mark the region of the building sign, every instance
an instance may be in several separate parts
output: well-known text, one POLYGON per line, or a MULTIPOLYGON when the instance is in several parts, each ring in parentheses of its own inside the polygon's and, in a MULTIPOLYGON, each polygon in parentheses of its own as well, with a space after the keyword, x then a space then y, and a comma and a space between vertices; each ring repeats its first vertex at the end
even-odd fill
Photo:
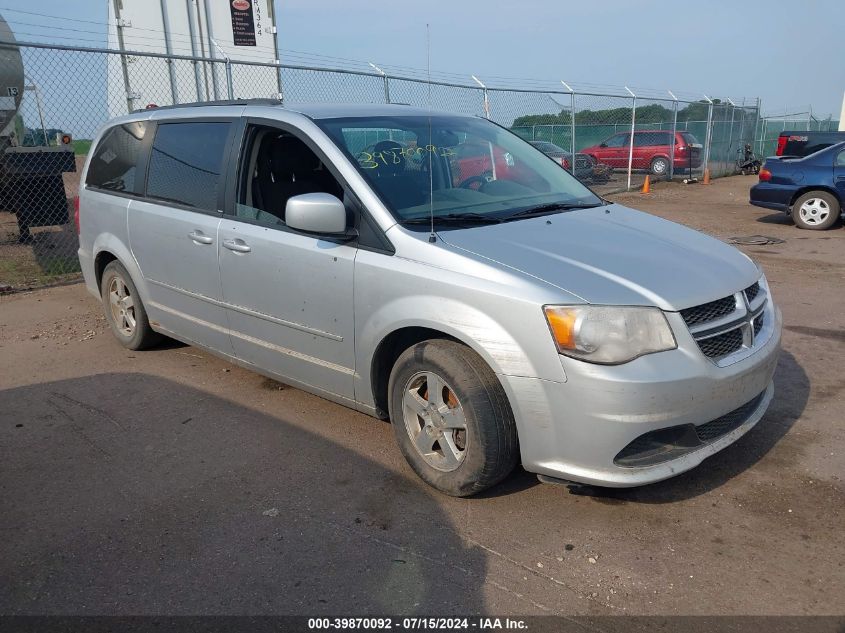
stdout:
POLYGON ((255 17, 253 11, 253 2, 250 0, 230 0, 230 10, 232 23, 234 46, 256 46, 256 42, 255 17))

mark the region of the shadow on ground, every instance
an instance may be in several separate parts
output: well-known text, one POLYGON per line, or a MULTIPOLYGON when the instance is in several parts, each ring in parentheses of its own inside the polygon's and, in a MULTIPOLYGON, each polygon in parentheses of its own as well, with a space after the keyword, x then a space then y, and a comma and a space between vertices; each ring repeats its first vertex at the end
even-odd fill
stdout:
POLYGON ((355 453, 293 424, 283 413, 270 416, 175 382, 143 374, 114 373, 0 391, 0 506, 0 530, 4 536, 0 561, 0 613, 9 614, 269 614, 466 613, 483 611, 481 587, 487 570, 483 551, 463 545, 429 492, 355 453))
POLYGON ((767 224, 773 224, 790 225, 794 224, 792 218, 784 213, 779 212, 759 217, 756 222, 767 224))

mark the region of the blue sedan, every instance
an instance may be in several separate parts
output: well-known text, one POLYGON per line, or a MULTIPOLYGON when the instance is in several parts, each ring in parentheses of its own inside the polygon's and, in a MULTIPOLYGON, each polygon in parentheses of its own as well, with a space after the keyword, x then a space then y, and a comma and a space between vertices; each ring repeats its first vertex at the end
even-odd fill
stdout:
POLYGON ((836 224, 845 205, 845 142, 841 142, 802 158, 778 157, 768 157, 759 172, 759 183, 750 190, 750 201, 753 205, 781 211, 792 216, 797 226, 804 229, 821 230, 830 228, 836 224))

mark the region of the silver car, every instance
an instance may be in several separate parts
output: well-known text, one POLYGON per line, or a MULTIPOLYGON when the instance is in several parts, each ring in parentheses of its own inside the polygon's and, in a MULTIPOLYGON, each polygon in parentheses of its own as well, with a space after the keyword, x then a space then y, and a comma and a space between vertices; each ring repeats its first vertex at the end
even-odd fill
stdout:
POLYGON ((79 256, 88 289, 101 300, 117 341, 131 349, 147 348, 166 336, 199 346, 245 367, 365 413, 390 420, 400 449, 414 471, 431 486, 451 495, 470 496, 504 479, 518 463, 545 481, 573 481, 618 488, 655 482, 685 472, 738 439, 759 421, 771 402, 782 320, 760 268, 735 248, 690 229, 601 199, 524 140, 488 120, 399 106, 322 105, 294 107, 252 101, 154 109, 113 120, 98 133, 85 166, 78 204, 79 256))

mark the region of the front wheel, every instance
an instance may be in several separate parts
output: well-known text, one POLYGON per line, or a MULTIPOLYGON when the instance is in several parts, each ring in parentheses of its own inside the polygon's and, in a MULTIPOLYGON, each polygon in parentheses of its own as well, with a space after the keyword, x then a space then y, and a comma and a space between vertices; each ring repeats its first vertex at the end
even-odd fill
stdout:
POLYGON ((394 366, 389 381, 389 413, 399 447, 412 469, 429 485, 451 496, 468 496, 478 493, 502 480, 513 470, 518 458, 518 440, 513 415, 503 389, 495 374, 477 354, 462 344, 448 340, 435 339, 418 343, 401 354, 394 366))
POLYGON ((838 201, 832 194, 822 191, 811 191, 798 198, 793 205, 793 218, 798 228, 813 230, 823 230, 831 228, 839 220, 840 206, 838 201))

